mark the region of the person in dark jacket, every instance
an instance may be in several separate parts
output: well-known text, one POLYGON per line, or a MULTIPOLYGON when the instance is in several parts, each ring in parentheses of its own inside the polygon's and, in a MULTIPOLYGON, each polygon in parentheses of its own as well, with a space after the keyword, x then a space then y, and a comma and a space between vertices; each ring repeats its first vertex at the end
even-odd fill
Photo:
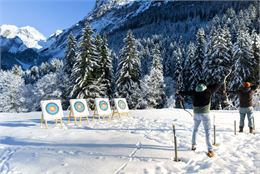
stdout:
POLYGON ((247 115, 248 121, 249 132, 252 133, 253 133, 253 95, 255 94, 257 86, 252 85, 250 82, 243 82, 243 87, 236 91, 231 91, 237 93, 239 97, 239 107, 240 119, 239 128, 239 132, 243 132, 245 116, 247 115))
POLYGON ((206 86, 204 81, 199 81, 199 84, 197 85, 195 90, 191 91, 180 91, 179 94, 181 95, 185 95, 192 96, 193 102, 194 122, 194 128, 192 134, 192 146, 191 150, 196 150, 196 138, 199 126, 202 121, 205 131, 206 142, 208 150, 207 156, 211 157, 215 156, 214 155, 212 144, 210 138, 211 122, 209 112, 210 114, 211 97, 214 92, 218 89, 220 85, 216 84, 206 86))

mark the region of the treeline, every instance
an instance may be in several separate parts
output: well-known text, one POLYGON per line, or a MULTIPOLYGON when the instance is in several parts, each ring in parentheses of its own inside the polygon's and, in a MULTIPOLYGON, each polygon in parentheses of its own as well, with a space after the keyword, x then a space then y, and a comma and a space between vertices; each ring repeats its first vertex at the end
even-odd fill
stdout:
POLYGON ((236 105, 236 100, 235 96, 228 96, 227 91, 238 89, 243 80, 248 80, 255 84, 259 84, 259 67, 260 45, 259 25, 260 23, 259 12, 255 6, 251 5, 246 9, 237 13, 231 8, 221 17, 215 16, 211 22, 203 28, 198 28, 196 36, 196 40, 186 44, 182 39, 174 40, 158 35, 143 39, 136 39, 130 30, 124 40, 124 45, 120 50, 118 54, 109 49, 106 36, 95 35, 87 22, 79 42, 77 43, 73 35, 70 35, 68 39, 66 55, 63 60, 54 59, 50 62, 42 63, 40 67, 34 66, 30 70, 24 71, 16 65, 11 71, 0 71, 0 112, 15 112, 40 110, 39 104, 41 100, 48 99, 61 99, 65 110, 68 106, 68 102, 70 98, 84 98, 89 99, 90 105, 93 104, 93 99, 99 97, 125 97, 131 109, 134 108, 141 109, 146 108, 181 107, 179 99, 175 94, 176 90, 192 90, 200 79, 206 80, 207 84, 216 83, 222 84, 221 88, 212 99, 212 106, 214 109, 225 108, 231 108, 232 105, 236 105))

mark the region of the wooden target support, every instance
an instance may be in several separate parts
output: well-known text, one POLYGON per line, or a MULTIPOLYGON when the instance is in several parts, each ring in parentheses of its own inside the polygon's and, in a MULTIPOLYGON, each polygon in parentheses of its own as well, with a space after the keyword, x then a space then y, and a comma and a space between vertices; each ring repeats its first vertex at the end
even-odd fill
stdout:
POLYGON ((42 108, 41 121, 40 125, 42 128, 44 123, 46 129, 47 127, 48 129, 48 121, 55 121, 55 123, 56 127, 59 121, 60 123, 60 127, 63 128, 62 118, 63 116, 63 112, 60 100, 44 100, 42 101, 41 102, 41 110, 42 108))
POLYGON ((112 120, 112 111, 110 106, 109 99, 107 98, 96 98, 95 101, 95 106, 93 115, 93 119, 97 116, 100 121, 101 116, 102 117, 108 117, 109 120, 112 120))
POLYGON ((85 99, 71 99, 70 102, 70 109, 68 119, 68 124, 70 124, 71 118, 74 118, 74 125, 78 126, 79 125, 77 119, 78 118, 79 118, 79 122, 82 127, 82 117, 86 117, 86 124, 88 124, 88 116, 90 115, 89 112, 87 103, 85 99))
POLYGON ((115 98, 114 100, 114 104, 112 116, 118 115, 119 117, 124 115, 128 116, 129 114, 129 108, 127 102, 125 98, 115 98))

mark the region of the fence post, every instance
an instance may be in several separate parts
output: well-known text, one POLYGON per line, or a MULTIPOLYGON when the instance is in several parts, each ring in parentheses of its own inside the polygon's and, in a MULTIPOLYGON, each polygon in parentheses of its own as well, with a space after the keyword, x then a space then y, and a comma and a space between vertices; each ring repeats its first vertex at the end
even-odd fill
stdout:
POLYGON ((174 146, 175 154, 174 161, 179 162, 177 161, 181 161, 178 159, 177 148, 177 140, 175 128, 175 127, 174 123, 172 126, 173 128, 174 142, 174 146))

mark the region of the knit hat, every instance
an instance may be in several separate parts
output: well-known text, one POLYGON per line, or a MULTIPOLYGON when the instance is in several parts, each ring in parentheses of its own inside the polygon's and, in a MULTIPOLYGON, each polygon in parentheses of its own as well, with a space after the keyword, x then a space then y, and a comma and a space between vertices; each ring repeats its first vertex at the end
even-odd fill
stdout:
POLYGON ((197 85, 195 91, 198 92, 202 92, 206 90, 207 88, 207 86, 205 84, 201 83, 197 85))
POLYGON ((244 89, 245 88, 250 88, 251 87, 251 83, 249 82, 243 82, 244 89))

